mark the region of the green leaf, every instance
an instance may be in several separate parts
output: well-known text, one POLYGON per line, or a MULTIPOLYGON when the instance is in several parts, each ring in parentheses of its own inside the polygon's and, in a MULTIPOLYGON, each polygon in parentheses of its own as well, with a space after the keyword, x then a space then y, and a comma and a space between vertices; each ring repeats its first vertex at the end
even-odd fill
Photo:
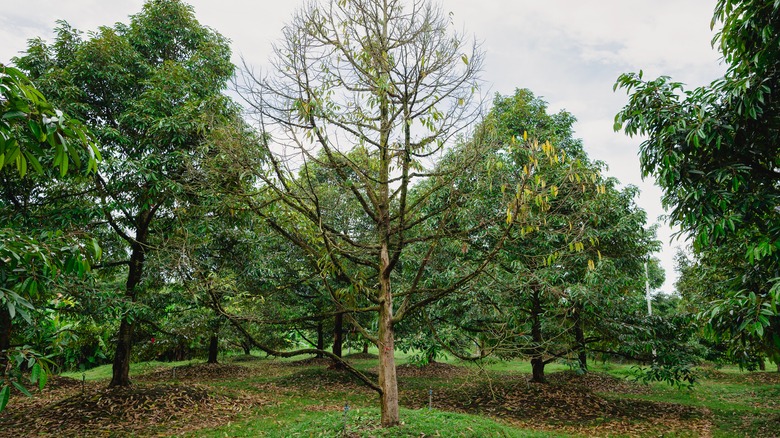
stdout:
MULTIPOLYGON (((38 159, 32 154, 30 152, 24 151, 24 154, 36 173, 40 174, 43 173, 43 169, 38 159)), ((1 165, 0 165, 1 168, 3 166, 1 165)))
POLYGON ((25 395, 29 397, 32 397, 32 394, 22 385, 19 382, 15 381, 10 382, 21 392, 25 395))
POLYGON ((2 412, 6 406, 9 400, 10 392, 10 387, 6 384, 0 391, 0 412, 2 412))
POLYGON ((48 379, 48 372, 44 369, 42 367, 41 372, 38 381, 38 385, 40 390, 42 390, 46 384, 48 379))
POLYGON ((31 369, 30 380, 33 383, 37 383, 40 377, 41 369, 40 365, 39 363, 35 363, 31 369))
POLYGON ((33 133, 35 137, 38 141, 42 142, 46 140, 46 136, 45 132, 42 131, 40 126, 36 121, 30 120, 29 119, 28 125, 33 133))
POLYGON ((27 172, 27 161, 23 154, 20 154, 16 156, 16 161, 17 169, 21 177, 25 176, 27 172))
POLYGON ((60 173, 63 177, 67 174, 69 161, 66 155, 63 154, 63 157, 61 161, 60 168, 60 173))

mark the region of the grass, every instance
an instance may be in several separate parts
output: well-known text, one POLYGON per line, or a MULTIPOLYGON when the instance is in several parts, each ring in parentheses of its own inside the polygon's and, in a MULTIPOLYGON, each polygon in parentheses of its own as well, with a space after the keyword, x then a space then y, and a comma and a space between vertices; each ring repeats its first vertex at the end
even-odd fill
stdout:
POLYGON ((346 411, 321 413, 283 404, 272 409, 260 411, 256 418, 206 431, 201 431, 189 436, 210 437, 330 437, 349 436, 372 437, 412 437, 431 436, 454 437, 538 437, 565 436, 548 432, 525 431, 502 424, 488 418, 472 415, 434 410, 419 410, 401 409, 402 424, 396 428, 384 429, 380 427, 380 414, 377 408, 357 408, 346 411))

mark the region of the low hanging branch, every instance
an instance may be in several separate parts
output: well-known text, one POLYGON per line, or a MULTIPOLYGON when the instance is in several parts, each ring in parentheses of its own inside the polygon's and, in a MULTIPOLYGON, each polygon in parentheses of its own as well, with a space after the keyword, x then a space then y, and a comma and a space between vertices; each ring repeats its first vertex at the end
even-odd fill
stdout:
POLYGON ((239 321, 237 317, 226 312, 219 303, 217 298, 214 294, 210 292, 214 309, 228 320, 250 343, 270 356, 281 357, 292 357, 309 354, 322 355, 334 360, 354 375, 369 387, 375 391, 381 396, 383 392, 381 388, 364 374, 345 361, 340 357, 328 351, 315 348, 309 348, 290 351, 281 351, 268 347, 254 338, 243 326, 239 321))

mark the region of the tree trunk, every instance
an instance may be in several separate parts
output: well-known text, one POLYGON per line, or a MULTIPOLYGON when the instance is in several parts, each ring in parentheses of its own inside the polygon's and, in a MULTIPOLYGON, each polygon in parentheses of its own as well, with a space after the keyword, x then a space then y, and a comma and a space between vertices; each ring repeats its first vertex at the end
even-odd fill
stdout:
POLYGON ((131 355, 132 337, 134 326, 127 318, 122 318, 120 325, 114 358, 112 369, 112 378, 108 387, 125 386, 130 386, 129 373, 129 368, 131 355))
POLYGON ((343 343, 343 314, 338 312, 335 316, 333 337, 334 337, 332 352, 335 356, 342 357, 343 343))
POLYGON ((218 345, 218 335, 214 332, 210 337, 209 347, 208 352, 208 358, 207 363, 212 364, 218 364, 218 354, 219 350, 218 345))
POLYGON ((369 348, 369 344, 368 342, 364 342, 363 345, 362 353, 367 356, 369 348))
POLYGON ((252 344, 251 344, 248 342, 245 341, 241 343, 241 346, 245 355, 251 355, 251 350, 252 344))
MULTIPOLYGON (((317 324, 317 347, 315 347, 319 350, 324 350, 324 339, 323 324, 320 320, 317 324)), ((319 353, 315 356, 318 358, 322 358, 324 354, 320 353, 319 353)))
POLYGON ((399 413, 397 379, 394 358, 394 339, 392 294, 390 286, 390 276, 386 268, 389 264, 389 258, 386 243, 381 248, 380 259, 381 264, 380 277, 380 306, 378 326, 379 370, 378 383, 382 390, 381 403, 381 426, 387 427, 399 425, 399 413))
POLYGON ((759 370, 762 371, 766 371, 766 366, 764 358, 762 357, 763 358, 759 358, 758 365, 759 370))
POLYGON ((12 321, 7 307, 0 308, 0 377, 5 374, 6 367, 8 360, 7 353, 10 348, 11 343, 12 321))
POLYGON ((587 372, 588 369, 587 364, 587 358, 586 345, 583 324, 581 317, 582 305, 578 303, 575 307, 573 316, 574 320, 574 328, 576 348, 577 349, 579 366, 583 372, 587 372))
POLYGON ((531 382, 544 383, 546 382, 544 370, 545 366, 543 357, 534 357, 531 359, 532 371, 532 377, 531 382))
POLYGON ((531 315, 532 325, 531 331, 533 344, 531 353, 532 375, 532 382, 543 383, 546 381, 544 374, 544 367, 545 367, 543 355, 544 354, 543 339, 541 327, 541 316, 542 312, 539 286, 534 286, 531 293, 532 303, 531 315))
MULTIPOLYGON (((129 371, 134 325, 125 315, 121 320, 112 368, 112 378, 108 387, 130 386, 129 371)), ((148 235, 148 225, 137 228, 135 243, 133 243, 125 292, 126 297, 131 303, 136 301, 136 289, 142 278, 145 256, 145 247, 148 235)), ((147 223, 148 212, 144 212, 139 216, 138 223, 142 224, 147 223)))
POLYGON ((777 362, 776 366, 777 368, 777 372, 780 373, 780 362, 777 362))

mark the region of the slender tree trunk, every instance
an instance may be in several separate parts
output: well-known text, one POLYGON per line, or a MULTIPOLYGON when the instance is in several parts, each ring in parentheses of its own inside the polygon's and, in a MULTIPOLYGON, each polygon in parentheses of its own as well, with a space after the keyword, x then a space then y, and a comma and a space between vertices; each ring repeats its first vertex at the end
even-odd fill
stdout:
POLYGON ((11 343, 12 321, 7 307, 2 307, 0 310, 0 376, 4 376, 7 363, 7 353, 10 348, 11 343))
POLYGON ((112 379, 109 384, 109 387, 126 386, 130 386, 129 373, 129 368, 131 355, 132 337, 134 326, 127 318, 122 318, 120 325, 114 358, 112 369, 112 379))
POLYGON ((587 372, 588 368, 587 363, 587 357, 586 346, 583 323, 581 317, 582 305, 578 303, 575 307, 573 316, 574 320, 574 330, 576 347, 577 349, 579 366, 582 371, 587 372))
POLYGON ((369 344, 368 342, 364 342, 363 344, 362 353, 367 356, 369 348, 369 344))
POLYGON ((779 374, 780 372, 780 361, 779 362, 778 361, 776 365, 777 371, 779 374))
POLYGON ((218 363, 219 343, 219 332, 221 324, 221 320, 219 316, 211 320, 211 327, 212 333, 209 340, 208 358, 207 363, 214 364, 218 363))
POLYGON ((531 357, 532 371, 532 382, 543 383, 546 381, 544 374, 544 360, 543 355, 544 351, 543 344, 543 339, 541 327, 541 316, 542 312, 540 291, 538 286, 534 286, 531 293, 532 303, 531 313, 532 327, 531 331, 533 344, 531 357))
MULTIPOLYGON (((315 347, 319 350, 324 350, 324 333, 322 320, 317 323, 317 347, 315 347)), ((320 353, 319 353, 315 356, 318 358, 322 358, 324 354, 320 353)))
POLYGON ((333 354, 339 357, 342 357, 343 343, 343 314, 338 312, 335 316, 333 338, 334 336, 333 346, 332 350, 333 354))
POLYGON ((251 344, 248 342, 245 341, 241 343, 242 348, 245 355, 251 355, 251 350, 252 344, 251 344))
POLYGON ((389 273, 385 268, 390 264, 386 244, 382 246, 380 259, 381 263, 380 278, 380 308, 378 326, 379 370, 378 383, 383 392, 381 399, 381 423, 383 427, 395 426, 399 424, 399 412, 396 368, 394 360, 394 338, 392 292, 391 293, 389 273))
POLYGON ((766 371, 766 367, 765 360, 762 356, 760 359, 759 357, 758 367, 760 371, 766 371))
MULTIPOLYGON (((126 316, 121 319, 112 368, 112 378, 108 387, 127 386, 131 384, 129 377, 129 369, 131 358, 131 351, 133 339, 134 324, 126 316)), ((126 297, 131 303, 136 301, 136 287, 141 283, 145 258, 145 247, 148 234, 148 226, 141 226, 137 229, 135 242, 133 243, 125 292, 126 297)), ((138 224, 144 224, 148 218, 148 214, 140 214, 138 224)))

